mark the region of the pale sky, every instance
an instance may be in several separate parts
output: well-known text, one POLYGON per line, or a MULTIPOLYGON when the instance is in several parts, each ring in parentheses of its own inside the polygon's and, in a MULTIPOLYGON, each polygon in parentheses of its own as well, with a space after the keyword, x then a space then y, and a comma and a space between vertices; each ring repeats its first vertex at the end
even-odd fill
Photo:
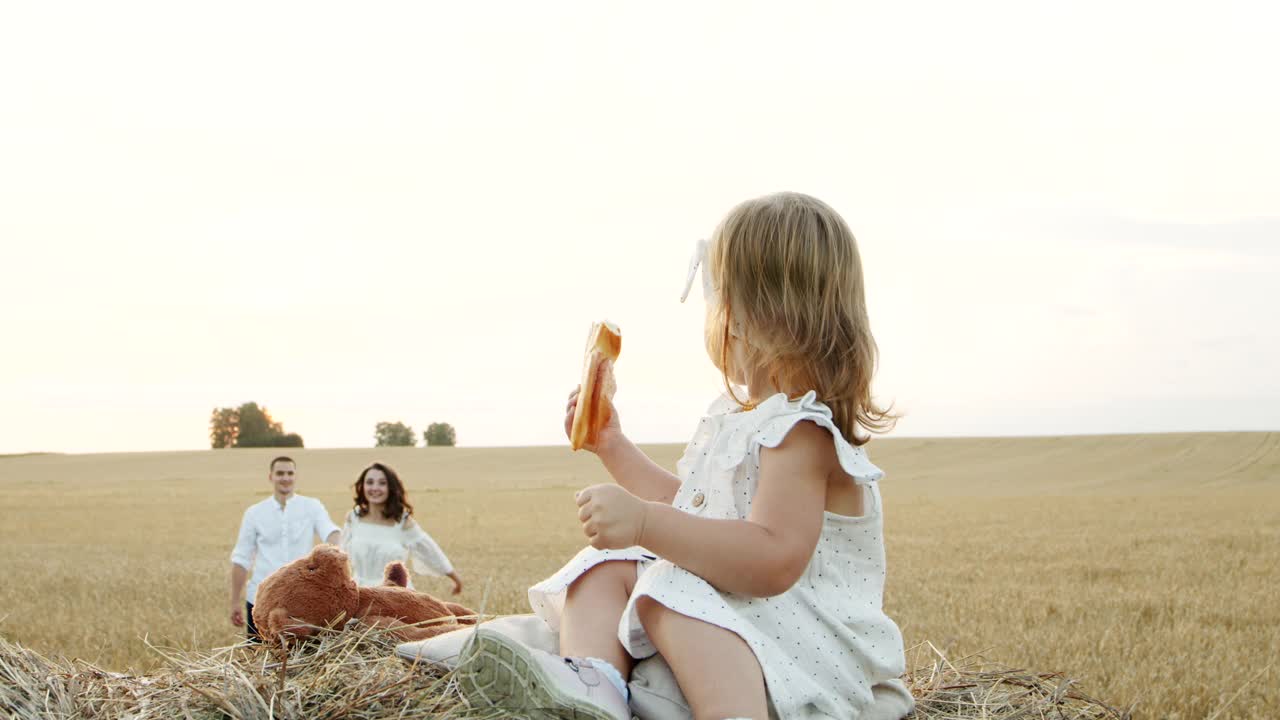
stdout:
POLYGON ((0 7, 0 319, 0 452, 206 449, 211 409, 256 400, 312 447, 370 446, 377 421, 452 422, 462 445, 563 444, 562 403, 580 374, 582 344, 591 321, 608 317, 624 330, 617 400, 624 427, 637 441, 683 442, 721 385, 701 346, 702 299, 677 302, 691 248, 736 201, 781 189, 812 193, 838 208, 858 235, 881 362, 875 393, 905 412, 896 435, 984 435, 1280 429, 1280 102, 1275 8, 1265 3, 994 3, 377 3, 8 3, 0 7))

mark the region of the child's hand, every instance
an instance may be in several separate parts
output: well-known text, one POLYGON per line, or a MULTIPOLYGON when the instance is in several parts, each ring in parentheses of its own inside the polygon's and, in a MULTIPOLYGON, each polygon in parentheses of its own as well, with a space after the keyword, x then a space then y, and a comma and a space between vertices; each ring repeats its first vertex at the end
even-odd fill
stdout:
MULTIPOLYGON (((598 371, 597 384, 601 387, 605 403, 606 413, 608 418, 600 430, 597 443, 583 446, 589 451, 599 454, 600 448, 605 447, 622 434, 618 413, 611 400, 616 384, 612 371, 612 362, 607 360, 601 363, 598 371)), ((564 424, 566 437, 571 437, 572 426, 581 387, 577 386, 571 392, 568 399, 564 424)))
POLYGON ((590 487, 579 492, 576 497, 579 508, 579 518, 590 545, 598 549, 619 549, 638 545, 644 528, 648 504, 617 485, 603 484, 590 487))

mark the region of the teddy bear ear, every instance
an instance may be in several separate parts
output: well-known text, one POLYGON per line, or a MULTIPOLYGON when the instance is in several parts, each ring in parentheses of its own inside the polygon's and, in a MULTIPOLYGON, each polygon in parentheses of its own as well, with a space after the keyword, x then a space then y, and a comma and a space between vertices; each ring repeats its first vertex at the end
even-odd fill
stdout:
POLYGON ((407 569, 402 562, 396 561, 388 563, 384 571, 384 585, 389 586, 407 587, 409 578, 407 569))
POLYGON ((314 547, 310 555, 316 559, 321 559, 332 562, 342 562, 345 558, 344 553, 337 547, 330 545, 321 544, 314 547))

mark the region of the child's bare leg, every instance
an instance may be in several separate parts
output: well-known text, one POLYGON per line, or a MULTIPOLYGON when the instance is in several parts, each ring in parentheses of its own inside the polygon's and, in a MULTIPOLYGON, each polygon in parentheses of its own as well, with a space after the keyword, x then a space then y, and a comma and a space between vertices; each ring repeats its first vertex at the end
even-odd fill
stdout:
POLYGON ((726 629, 677 613, 647 596, 639 599, 637 609, 646 633, 671 667, 697 720, 721 720, 725 718, 751 718, 755 720, 768 720, 766 692, 761 668, 753 652, 742 638, 726 629))
POLYGON ((594 657, 610 662, 622 675, 624 680, 628 677, 634 661, 618 640, 618 624, 636 581, 637 574, 635 561, 607 561, 597 565, 577 579, 568 589, 560 633, 560 653, 565 656, 594 657))

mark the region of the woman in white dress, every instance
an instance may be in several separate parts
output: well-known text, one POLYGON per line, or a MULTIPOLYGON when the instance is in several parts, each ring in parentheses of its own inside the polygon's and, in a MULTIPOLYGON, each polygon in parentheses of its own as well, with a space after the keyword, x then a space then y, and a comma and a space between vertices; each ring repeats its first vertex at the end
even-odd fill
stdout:
MULTIPOLYGON (((378 461, 363 469, 355 484, 355 508, 348 514, 342 534, 342 548, 349 554, 354 578, 359 586, 374 586, 382 584, 384 569, 392 561, 411 561, 412 570, 420 573, 451 578, 454 586, 451 593, 458 595, 463 587, 462 580, 439 545, 412 519, 413 507, 409 502, 403 484, 393 469, 378 461)), ((411 577, 408 586, 413 587, 411 577)))

